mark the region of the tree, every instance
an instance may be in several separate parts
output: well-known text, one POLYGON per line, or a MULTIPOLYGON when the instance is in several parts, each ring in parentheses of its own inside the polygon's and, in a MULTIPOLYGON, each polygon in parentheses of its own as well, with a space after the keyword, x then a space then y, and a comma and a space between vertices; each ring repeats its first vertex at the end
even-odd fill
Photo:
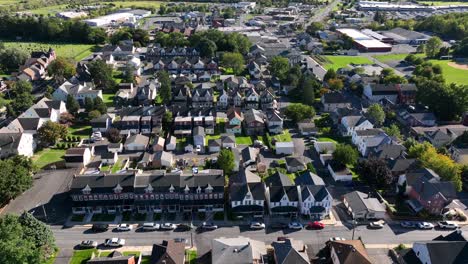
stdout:
POLYGON ((316 31, 320 31, 324 30, 324 26, 323 23, 319 22, 312 22, 308 27, 307 25, 306 32, 309 34, 313 36, 314 35, 318 32, 316 31))
POLYGON ((218 49, 216 43, 213 41, 206 38, 202 38, 197 46, 198 49, 202 57, 210 58, 214 57, 217 50, 218 49))
POLYGON ((169 104, 171 100, 171 81, 169 75, 166 71, 161 71, 159 72, 158 73, 158 80, 160 83, 159 95, 161 98, 163 103, 165 104, 169 104))
POLYGON ((30 214, 25 212, 21 216, 11 215, 7 215, 1 218, 0 219, 0 263, 44 263, 52 256, 55 251, 55 240, 52 232, 49 227, 35 218, 30 214))
POLYGON ((295 123, 296 123, 305 119, 309 118, 313 118, 315 115, 315 111, 313 107, 299 103, 292 103, 287 106, 287 107, 285 111, 285 115, 295 123))
POLYGON ((172 113, 171 111, 166 111, 164 114, 162 121, 162 127, 164 131, 169 132, 171 131, 172 126, 172 122, 173 118, 172 113))
POLYGON ((51 99, 53 98, 52 93, 53 95, 54 89, 51 85, 47 85, 45 94, 44 95, 46 98, 51 99))
POLYGON ((54 145, 58 139, 64 138, 67 136, 68 132, 67 127, 58 123, 56 123, 51 121, 47 121, 38 129, 37 134, 41 143, 42 144, 46 146, 50 145, 54 145))
POLYGON ((373 105, 372 103, 368 109, 367 114, 369 118, 375 124, 379 126, 382 125, 385 120, 385 113, 381 105, 374 103, 373 105))
POLYGON ((398 126, 394 124, 392 124, 388 127, 384 127, 383 129, 387 135, 401 139, 402 136, 400 130, 398 126))
POLYGON ((24 167, 31 175, 37 172, 38 170, 38 168, 33 161, 32 158, 21 155, 16 155, 9 158, 12 162, 18 166, 24 167))
POLYGON ((320 88, 320 83, 315 79, 311 77, 308 76, 303 78, 302 83, 302 94, 303 102, 308 105, 310 105, 314 104, 315 100, 315 90, 320 88))
POLYGON ((101 116, 101 113, 97 110, 93 110, 89 112, 88 113, 88 118, 91 120, 97 118, 101 116))
POLYGON ((426 48, 425 53, 426 51, 426 56, 429 58, 433 58, 438 54, 443 43, 441 39, 439 37, 435 36, 433 37, 432 37, 427 41, 426 48))
POLYGON ((327 82, 328 80, 337 78, 337 75, 334 69, 332 68, 330 68, 330 70, 329 68, 324 76, 324 82, 327 82))
POLYGON ((357 173, 372 187, 388 189, 390 189, 392 185, 393 179, 392 173, 387 166, 385 160, 381 159, 368 159, 360 161, 357 165, 356 168, 357 173))
POLYGON ((93 99, 94 109, 92 110, 96 110, 103 114, 107 113, 107 105, 103 102, 102 98, 98 97, 96 97, 93 99))
POLYGON ((416 52, 416 53, 420 53, 421 54, 426 52, 426 46, 425 44, 421 44, 417 47, 416 52))
POLYGON ((119 130, 116 128, 111 128, 107 130, 107 132, 108 140, 112 143, 119 143, 122 139, 121 135, 120 134, 120 130, 119 130))
POLYGON ((131 64, 127 64, 124 69, 122 73, 123 77, 122 82, 125 83, 134 83, 135 79, 135 67, 132 65, 131 64))
POLYGON ((51 62, 47 68, 47 71, 48 75, 53 77, 56 81, 56 82, 61 83, 66 79, 68 79, 72 77, 76 74, 76 69, 74 61, 68 58, 61 57, 57 57, 54 61, 51 62))
POLYGON ((272 75, 273 76, 277 77, 280 81, 285 81, 287 77, 290 70, 289 60, 286 58, 280 56, 277 56, 273 57, 269 65, 269 69, 272 75))
POLYGON ((332 78, 334 79, 329 79, 327 83, 328 83, 328 86, 331 90, 336 91, 342 90, 344 87, 343 81, 339 78, 332 78))
POLYGON ((235 75, 239 75, 240 74, 244 71, 245 65, 245 61, 243 55, 240 53, 232 52, 228 52, 223 54, 221 61, 221 65, 225 68, 232 69, 235 75))
POLYGON ((94 102, 92 98, 90 97, 86 97, 85 100, 84 107, 86 112, 89 112, 94 110, 95 108, 94 102))
POLYGON ((23 162, 18 162, 17 158, 11 158, 4 160, 0 160, 0 168, 2 168, 0 171, 0 204, 3 205, 7 203, 31 187, 33 182, 32 175, 34 168, 32 164, 23 164, 23 162))
POLYGON ((69 113, 73 114, 71 115, 75 115, 77 114, 79 109, 80 109, 80 106, 78 102, 73 96, 69 94, 68 96, 67 94, 66 107, 69 113))
POLYGON ((233 151, 229 149, 222 149, 219 154, 217 162, 220 169, 222 169, 224 171, 225 175, 229 176, 232 172, 234 169, 235 164, 233 151))
POLYGON ((333 153, 333 160, 344 165, 355 165, 359 157, 358 151, 350 145, 346 144, 340 144, 338 145, 337 145, 335 150, 333 153))
POLYGON ((24 64, 29 57, 29 54, 25 51, 21 49, 14 47, 8 47, 10 48, 6 48, 0 49, 0 68, 2 71, 9 72, 18 70, 19 67, 24 64))
POLYGON ((91 78, 96 85, 96 86, 104 89, 105 90, 113 91, 115 89, 116 85, 115 81, 113 78, 113 70, 112 66, 106 64, 105 61, 101 60, 97 60, 88 64, 89 66, 89 70, 91 77, 91 78))

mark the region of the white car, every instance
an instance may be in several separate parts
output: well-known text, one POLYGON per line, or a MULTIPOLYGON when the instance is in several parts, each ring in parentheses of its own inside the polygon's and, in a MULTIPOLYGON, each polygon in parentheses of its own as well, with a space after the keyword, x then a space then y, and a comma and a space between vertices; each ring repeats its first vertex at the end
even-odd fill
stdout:
POLYGON ((265 224, 263 223, 257 222, 253 222, 250 224, 250 228, 253 229, 263 229, 265 228, 265 224))
POLYGON ((147 231, 151 231, 158 230, 160 227, 160 225, 156 223, 152 222, 147 222, 149 223, 144 223, 142 227, 143 230, 147 231))
POLYGON ((379 229, 383 228, 384 224, 384 222, 380 221, 375 221, 377 222, 373 222, 369 223, 369 228, 374 229, 379 229))
POLYGON ((109 247, 120 247, 125 245, 125 239, 117 238, 109 238, 111 239, 106 239, 104 243, 104 246, 109 247))
POLYGON ((459 227, 458 224, 454 223, 455 222, 446 221, 442 221, 438 223, 438 225, 440 228, 447 229, 457 229, 459 227))
POLYGON ((197 145, 195 151, 198 152, 196 153, 201 152, 201 146, 199 145, 197 145))
POLYGON ((117 230, 120 231, 131 231, 133 228, 133 226, 128 224, 120 224, 117 226, 117 230))
POLYGON ((213 224, 214 223, 210 223, 204 222, 203 223, 201 227, 202 229, 209 230, 214 230, 218 228, 218 226, 213 224))
POLYGON ((303 225, 301 223, 297 222, 292 222, 288 224, 288 228, 291 229, 297 230, 302 229, 303 229, 303 225))
POLYGON ((176 228, 176 225, 174 224, 169 223, 165 223, 161 225, 160 228, 160 229, 165 230, 172 230, 176 228))
POLYGON ((430 223, 426 222, 420 222, 418 223, 417 224, 418 228, 421 229, 427 229, 427 230, 435 228, 434 227, 434 225, 430 223))
POLYGON ((95 132, 92 134, 92 138, 95 140, 99 141, 103 139, 102 136, 101 132, 95 132))

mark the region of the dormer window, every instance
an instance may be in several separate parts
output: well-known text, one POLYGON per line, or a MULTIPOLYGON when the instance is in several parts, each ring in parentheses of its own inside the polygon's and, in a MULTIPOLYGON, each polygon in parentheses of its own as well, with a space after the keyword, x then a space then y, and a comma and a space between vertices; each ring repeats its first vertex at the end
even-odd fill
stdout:
POLYGON ((199 194, 201 193, 201 188, 199 185, 197 189, 196 188, 196 193, 199 194))
POLYGON ((172 193, 173 193, 175 189, 173 185, 171 183, 170 189, 169 187, 169 192, 172 193))
POLYGON ((152 193, 154 189, 151 184, 147 184, 149 185, 145 188, 145 193, 150 194, 148 193, 152 193))
POLYGON ((85 195, 89 195, 91 192, 91 187, 90 189, 89 185, 87 185, 82 189, 82 193, 85 195))
POLYGON ((113 190, 114 190, 114 193, 118 194, 122 192, 123 189, 120 185, 119 183, 113 190))
POLYGON ((187 184, 184 189, 185 194, 188 194, 190 190, 190 189, 187 184))
POLYGON ((213 189, 213 188, 209 183, 208 185, 205 189, 205 193, 212 193, 213 189))

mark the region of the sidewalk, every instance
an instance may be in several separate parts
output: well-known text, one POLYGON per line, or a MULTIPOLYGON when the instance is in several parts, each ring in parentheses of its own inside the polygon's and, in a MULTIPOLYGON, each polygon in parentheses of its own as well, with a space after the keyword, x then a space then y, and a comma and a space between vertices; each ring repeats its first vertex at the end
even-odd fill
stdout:
MULTIPOLYGON (((392 249, 399 246, 401 244, 365 244, 365 247, 368 249, 380 249, 385 248, 392 249)), ((411 248, 412 246, 412 244, 402 244, 408 248, 411 248)))

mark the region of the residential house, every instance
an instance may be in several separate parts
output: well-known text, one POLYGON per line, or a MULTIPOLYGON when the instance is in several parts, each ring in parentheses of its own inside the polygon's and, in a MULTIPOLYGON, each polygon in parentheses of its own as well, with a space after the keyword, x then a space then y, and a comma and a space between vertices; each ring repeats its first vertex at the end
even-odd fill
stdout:
POLYGON ((374 129, 357 130, 353 131, 351 139, 352 143, 356 146, 363 144, 364 139, 371 137, 375 137, 383 134, 385 132, 381 129, 373 128, 374 129))
POLYGON ((229 105, 230 101, 230 97, 228 92, 223 88, 220 95, 218 96, 217 103, 217 107, 224 109, 226 109, 229 105))
POLYGON ((115 174, 96 173, 88 174, 83 174, 75 176, 72 181, 69 192, 73 202, 72 207, 72 212, 75 214, 84 214, 93 213, 98 214, 103 213, 114 214, 118 212, 132 211, 134 206, 134 191, 135 171, 127 171, 127 172, 115 174))
POLYGON ((37 81, 45 78, 47 74, 47 68, 51 62, 56 59, 56 55, 55 51, 51 48, 46 52, 40 51, 36 51, 31 53, 31 57, 26 61, 24 65, 20 67, 20 72, 17 76, 18 80, 33 81, 37 81))
POLYGON ((224 134, 222 135, 221 136, 221 143, 223 148, 229 148, 231 149, 236 148, 236 144, 235 137, 234 135, 224 134))
POLYGON ((351 215, 353 219, 383 219, 385 216, 386 210, 384 205, 377 199, 369 196, 371 194, 367 194, 357 191, 352 192, 348 193, 343 196, 343 203, 347 209, 349 214, 351 215))
POLYGON ((174 119, 174 135, 177 136, 188 136, 192 134, 192 116, 176 116, 174 119))
POLYGON ((397 118, 400 122, 406 126, 413 127, 422 126, 427 127, 431 127, 436 125, 437 120, 434 114, 430 112, 421 112, 402 110, 397 113, 397 118))
POLYGON ((113 251, 109 254, 105 256, 101 257, 96 257, 95 254, 92 254, 91 259, 87 260, 85 264, 137 264, 141 260, 137 260, 142 257, 136 257, 133 255, 124 256, 121 252, 114 250, 116 251, 113 251))
POLYGON ((299 211, 299 197, 300 187, 293 184, 287 175, 277 172, 266 179, 265 183, 266 187, 265 195, 266 201, 267 206, 271 215, 279 214, 282 215, 287 214, 296 215, 299 211))
POLYGON ((415 104, 416 100, 417 91, 417 87, 414 83, 411 83, 407 84, 397 84, 398 95, 398 99, 399 103, 408 105, 412 105, 415 104))
POLYGON ((73 96, 78 102, 81 106, 84 106, 85 98, 89 98, 93 100, 98 97, 103 99, 102 90, 96 90, 92 82, 87 82, 81 83, 77 80, 72 78, 68 81, 66 81, 62 84, 54 91, 52 95, 53 99, 66 102, 68 94, 69 95, 73 96))
POLYGON ((161 244, 153 244, 151 256, 151 264, 183 264, 186 262, 185 255, 186 257, 185 250, 185 241, 167 240, 163 240, 161 244))
POLYGON ((118 90, 115 95, 114 100, 115 104, 118 105, 131 105, 134 101, 135 97, 136 99, 138 88, 134 87, 133 83, 119 83, 118 86, 118 90))
POLYGON ((369 154, 368 153, 368 158, 381 159, 389 159, 393 160, 401 158, 404 158, 406 155, 406 149, 403 145, 397 144, 384 144, 386 145, 381 145, 373 149, 372 148, 369 154))
POLYGON ((309 258, 307 252, 307 247, 305 243, 299 240, 295 240, 291 238, 288 238, 283 241, 276 241, 272 243, 274 260, 278 264, 287 264, 291 263, 300 264, 310 264, 309 258))
POLYGON ((277 107, 277 103, 273 94, 269 89, 264 89, 260 94, 260 98, 259 96, 260 101, 261 109, 265 110, 272 109, 276 109, 277 107))
POLYGON ((177 141, 176 137, 170 135, 166 140, 166 150, 168 151, 172 151, 176 149, 177 141))
POLYGON ((330 254, 331 262, 334 264, 353 264, 357 263, 362 264, 370 264, 374 263, 369 256, 365 247, 361 240, 346 240, 342 241, 333 241, 329 242, 330 254))
POLYGON ((325 185, 300 185, 300 194, 299 205, 302 215, 307 215, 312 219, 316 219, 320 220, 323 219, 330 214, 330 211, 332 207, 333 198, 327 189, 325 185))
POLYGON ((391 171, 393 176, 397 177, 400 175, 404 174, 409 171, 416 170, 419 166, 419 161, 416 159, 396 158, 398 159, 391 159, 387 160, 387 166, 390 170, 391 171))
POLYGON ((153 143, 151 147, 152 151, 154 152, 159 151, 163 151, 164 149, 165 139, 163 137, 159 136, 159 137, 154 138, 153 143))
POLYGON ((138 87, 137 96, 137 101, 139 105, 152 105, 157 96, 157 92, 160 87, 161 84, 159 83, 157 79, 150 79, 152 80, 147 80, 145 85, 138 87))
POLYGON ((352 181, 353 176, 351 172, 346 165, 337 162, 333 160, 327 162, 327 168, 330 174, 335 181, 352 181))
MULTIPOLYGON (((234 183, 229 186, 229 196, 232 212, 237 214, 258 215, 263 216, 264 211, 265 197, 265 185, 261 182, 246 182, 242 183, 234 183)), ((246 170, 246 173, 253 173, 251 172, 246 170)))
POLYGON ((309 119, 308 120, 304 120, 297 123, 297 125, 299 132, 302 136, 310 136, 317 135, 319 131, 319 130, 315 125, 314 121, 313 121, 309 119))
POLYGON ((152 160, 152 167, 155 168, 164 168, 168 169, 173 167, 175 161, 172 153, 161 150, 157 151, 155 151, 152 160))
POLYGON ((76 148, 69 148, 65 153, 64 158, 66 165, 66 167, 71 168, 77 167, 78 168, 84 167, 90 163, 92 156, 92 150, 88 148, 84 147, 78 147, 76 148))
POLYGON ((33 138, 33 135, 28 133, 0 133, 0 158, 4 159, 15 155, 22 155, 28 157, 33 157, 35 148, 36 145, 33 138))
POLYGON ((336 147, 336 143, 335 142, 327 141, 318 141, 314 142, 314 148, 318 154, 331 154, 335 151, 336 147))
POLYGON ((345 116, 341 119, 341 123, 343 130, 343 135, 348 136, 352 136, 354 131, 361 130, 365 130, 374 128, 374 125, 362 115, 355 115, 351 116, 345 116))
POLYGON ((431 214, 440 214, 446 205, 452 201, 456 196, 456 190, 454 185, 452 182, 442 181, 439 175, 430 169, 425 168, 419 170, 407 172, 406 174, 399 176, 398 183, 399 188, 403 188, 406 185, 405 191, 410 199, 407 203, 415 212, 418 212, 424 208, 431 214))
POLYGON ((130 55, 134 55, 136 51, 136 49, 134 45, 133 46, 133 41, 129 40, 131 41, 122 41, 118 44, 116 45, 108 45, 104 46, 101 50, 101 52, 104 56, 111 55, 116 59, 114 60, 126 60, 130 55))
POLYGON ((250 136, 259 135, 264 135, 265 133, 265 118, 263 112, 260 111, 255 109, 251 109, 244 112, 244 126, 245 134, 250 136))
POLYGON ((206 107, 212 107, 214 103, 214 100, 213 93, 212 89, 196 88, 192 93, 192 106, 193 108, 206 107))
POLYGON ((221 139, 209 139, 208 142, 208 146, 209 152, 213 153, 216 152, 220 152, 222 143, 221 144, 221 139))
POLYGON ((260 97, 254 87, 252 87, 246 92, 245 101, 245 108, 248 109, 258 109, 259 107, 260 97))
POLYGON ((118 159, 118 153, 116 152, 111 152, 107 151, 103 153, 101 153, 101 163, 104 165, 111 165, 116 163, 118 159))
POLYGON ((232 107, 228 109, 227 113, 228 123, 226 127, 226 133, 231 134, 241 134, 242 132, 242 123, 244 120, 241 110, 238 108, 232 107))
POLYGON ((241 151, 242 159, 242 163, 243 167, 246 167, 252 165, 256 163, 257 157, 259 153, 258 149, 251 147, 246 147, 241 151))
POLYGON ((248 263, 261 264, 268 263, 267 258, 267 249, 264 242, 262 241, 253 240, 249 238, 239 236, 234 238, 224 238, 224 237, 213 239, 212 243, 211 256, 211 263, 214 264, 234 263, 238 264, 243 263, 248 263))
POLYGON ((465 147, 461 145, 452 145, 449 150, 451 156, 453 160, 460 164, 464 165, 468 165, 468 147, 465 147))
POLYGON ((291 141, 287 141, 289 142, 276 142, 275 144, 276 154, 279 155, 292 155, 294 152, 295 148, 294 147, 294 143, 291 141))
POLYGON ((393 139, 386 134, 384 133, 383 133, 376 136, 371 137, 367 137, 363 139, 361 144, 357 146, 359 151, 362 156, 367 157, 371 150, 385 144, 393 144, 395 143, 393 139))
POLYGON ((117 153, 121 153, 123 150, 123 144, 121 143, 109 143, 107 146, 107 150, 108 152, 117 153))
MULTIPOLYGON (((426 263, 431 264, 440 263, 455 264, 462 263, 466 262, 468 255, 468 242, 464 241, 446 241, 434 240, 432 241, 427 241, 415 242, 410 252, 414 259, 419 261, 419 263, 426 263)), ((454 231, 457 232, 462 232, 460 231, 454 231)))
POLYGON ((260 66, 254 61, 251 61, 247 66, 247 68, 251 77, 254 79, 260 79, 262 75, 262 71, 260 66))
POLYGON ((199 126, 198 126, 193 129, 193 142, 194 146, 198 146, 202 148, 203 149, 205 145, 205 131, 203 127, 199 126))
POLYGON ((394 104, 396 104, 398 99, 399 92, 396 84, 385 84, 373 83, 369 83, 364 86, 363 92, 363 96, 364 96, 372 102, 375 103, 379 102, 383 99, 384 99, 388 100, 394 104))
POLYGON ((332 112, 339 108, 347 108, 351 107, 351 102, 347 99, 344 97, 342 93, 334 92, 332 93, 327 93, 323 95, 322 94, 321 101, 325 112, 332 112))
POLYGON ((411 134, 414 135, 417 140, 422 141, 427 141, 436 147, 441 147, 447 145, 451 143, 460 136, 466 131, 468 131, 468 127, 460 124, 453 124, 455 125, 450 125, 430 127, 411 127, 411 134))
POLYGON ((283 133, 283 119, 277 111, 271 111, 267 112, 267 127, 270 134, 279 134, 283 133))
POLYGON ((306 168, 306 166, 304 162, 304 157, 287 157, 285 158, 286 162, 286 166, 287 170, 289 173, 293 173, 299 171, 305 170, 306 168))
POLYGON ((295 181, 296 185, 313 185, 318 186, 325 185, 325 183, 322 178, 314 173, 313 173, 308 170, 307 171, 300 175, 295 178, 295 181))
POLYGON ((109 114, 104 114, 99 117, 90 120, 90 124, 93 132, 99 132, 103 133, 107 132, 108 129, 111 128, 113 122, 115 117, 113 115, 109 114))
POLYGON ((149 143, 149 137, 139 134, 135 134, 137 135, 132 135, 128 137, 125 141, 124 147, 125 151, 130 152, 144 152, 146 149, 149 143))
POLYGON ((140 123, 141 117, 142 116, 138 115, 130 116, 124 116, 122 117, 120 123, 119 121, 120 127, 120 135, 136 134, 140 133, 140 123))

